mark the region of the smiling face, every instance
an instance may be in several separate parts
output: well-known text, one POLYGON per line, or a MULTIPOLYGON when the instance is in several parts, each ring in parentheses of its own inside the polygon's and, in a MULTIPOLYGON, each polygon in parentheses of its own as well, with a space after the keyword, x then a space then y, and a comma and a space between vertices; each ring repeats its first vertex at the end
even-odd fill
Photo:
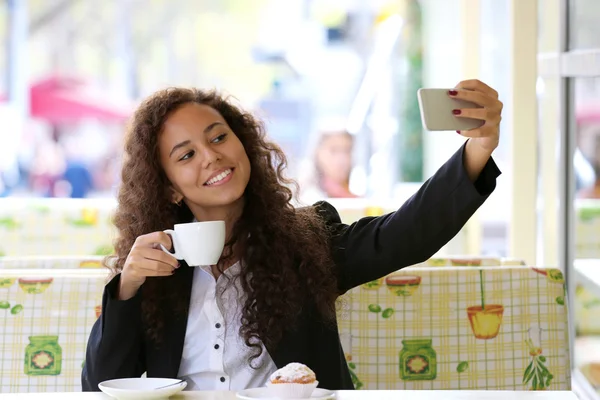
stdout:
POLYGON ((250 161, 241 142, 218 111, 209 106, 196 103, 187 103, 169 115, 164 124, 158 142, 161 166, 172 185, 173 202, 184 201, 199 221, 218 220, 225 220, 240 212, 243 206, 243 195, 250 178, 250 161))

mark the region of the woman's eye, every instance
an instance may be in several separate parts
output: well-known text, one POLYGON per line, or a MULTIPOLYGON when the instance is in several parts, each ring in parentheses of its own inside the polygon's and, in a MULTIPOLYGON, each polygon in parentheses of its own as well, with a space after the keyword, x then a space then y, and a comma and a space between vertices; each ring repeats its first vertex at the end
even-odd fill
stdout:
POLYGON ((218 143, 224 140, 227 136, 227 134, 225 133, 222 134, 214 138, 211 142, 214 143, 218 143))
POLYGON ((183 161, 188 159, 192 157, 194 155, 194 151, 191 151, 187 153, 182 156, 179 160, 179 161, 183 161))

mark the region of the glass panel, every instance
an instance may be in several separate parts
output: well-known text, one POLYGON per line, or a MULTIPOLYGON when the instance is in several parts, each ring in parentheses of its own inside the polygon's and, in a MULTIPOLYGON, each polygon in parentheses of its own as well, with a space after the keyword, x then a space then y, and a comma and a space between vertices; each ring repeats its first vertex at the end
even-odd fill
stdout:
POLYGON ((577 258, 600 258, 600 77, 575 79, 575 117, 577 129, 575 133, 577 146, 574 162, 574 167, 576 175, 576 194, 577 220, 575 238, 577 258))
POLYGON ((570 10, 569 33, 569 49, 584 49, 600 47, 600 24, 597 23, 600 19, 600 2, 597 0, 571 0, 569 3, 570 10))
MULTIPOLYGON (((576 141, 577 147, 574 162, 574 167, 576 178, 575 221, 575 228, 574 237, 576 258, 597 259, 598 263, 597 267, 600 268, 600 77, 575 79, 575 94, 574 115, 576 122, 576 141)), ((592 384, 600 385, 599 381, 594 375, 594 366, 600 363, 598 334, 600 336, 600 300, 580 285, 575 290, 574 298, 575 329, 578 335, 575 345, 575 361, 576 365, 592 384)))

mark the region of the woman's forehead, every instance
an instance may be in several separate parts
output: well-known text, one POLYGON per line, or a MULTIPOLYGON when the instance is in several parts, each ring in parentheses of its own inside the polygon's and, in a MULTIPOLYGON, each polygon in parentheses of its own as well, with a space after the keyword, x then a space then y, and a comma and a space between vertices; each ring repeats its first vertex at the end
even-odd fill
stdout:
POLYGON ((204 104, 194 103, 188 103, 183 105, 169 115, 166 119, 164 125, 164 129, 174 126, 182 126, 187 127, 191 125, 199 129, 204 129, 203 123, 208 126, 214 122, 226 122, 222 116, 217 110, 210 106, 204 104))

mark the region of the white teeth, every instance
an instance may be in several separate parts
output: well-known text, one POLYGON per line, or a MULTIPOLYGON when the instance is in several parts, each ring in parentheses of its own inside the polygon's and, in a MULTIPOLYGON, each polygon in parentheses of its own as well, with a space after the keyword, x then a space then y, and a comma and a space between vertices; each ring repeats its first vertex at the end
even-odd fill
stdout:
POLYGON ((211 185, 218 182, 222 180, 226 177, 231 174, 232 170, 230 169, 228 169, 215 177, 206 182, 205 185, 211 185))

